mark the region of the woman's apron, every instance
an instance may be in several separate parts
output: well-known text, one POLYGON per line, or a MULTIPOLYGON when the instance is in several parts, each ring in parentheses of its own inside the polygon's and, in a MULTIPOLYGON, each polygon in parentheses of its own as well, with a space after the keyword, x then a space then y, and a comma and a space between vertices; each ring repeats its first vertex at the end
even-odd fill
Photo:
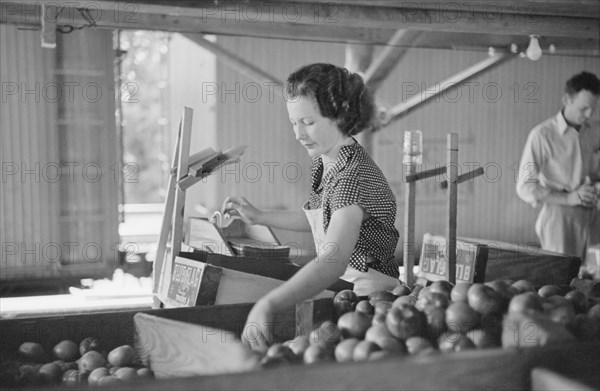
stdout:
MULTIPOLYGON (((354 284, 354 292, 359 296, 366 296, 375 291, 380 290, 392 290, 400 284, 399 280, 390 276, 384 274, 369 267, 367 272, 362 272, 348 265, 345 272, 340 278, 354 284)), ((308 201, 302 207, 309 222, 315 243, 315 247, 318 255, 325 254, 333 249, 326 242, 326 236, 323 227, 323 209, 321 208, 310 210, 308 207, 308 201)))

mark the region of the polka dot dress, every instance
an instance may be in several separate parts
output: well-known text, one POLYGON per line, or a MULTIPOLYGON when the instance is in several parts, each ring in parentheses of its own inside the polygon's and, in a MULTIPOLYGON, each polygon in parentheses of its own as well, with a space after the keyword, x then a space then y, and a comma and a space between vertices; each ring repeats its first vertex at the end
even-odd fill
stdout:
POLYGON ((367 272, 371 268, 395 278, 399 277, 398 264, 393 256, 399 238, 399 234, 394 225, 396 213, 396 203, 394 195, 382 172, 360 144, 356 143, 344 146, 340 150, 338 158, 334 165, 323 176, 324 168, 321 157, 313 157, 311 173, 311 183, 312 187, 308 205, 310 209, 323 208, 323 216, 324 232, 326 232, 333 212, 346 206, 357 205, 363 208, 371 216, 362 223, 357 244, 354 249, 349 263, 351 267, 363 272, 367 272), (368 264, 368 259, 375 260, 368 264))

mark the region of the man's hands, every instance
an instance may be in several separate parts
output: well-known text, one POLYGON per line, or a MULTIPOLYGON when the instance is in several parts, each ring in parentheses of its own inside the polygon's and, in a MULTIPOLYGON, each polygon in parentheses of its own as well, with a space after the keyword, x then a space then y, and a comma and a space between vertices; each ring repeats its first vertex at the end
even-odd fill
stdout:
POLYGON ((567 204, 571 206, 582 206, 587 208, 591 208, 595 207, 598 200, 598 196, 594 187, 589 177, 586 177, 584 183, 576 189, 568 194, 567 199, 567 204))

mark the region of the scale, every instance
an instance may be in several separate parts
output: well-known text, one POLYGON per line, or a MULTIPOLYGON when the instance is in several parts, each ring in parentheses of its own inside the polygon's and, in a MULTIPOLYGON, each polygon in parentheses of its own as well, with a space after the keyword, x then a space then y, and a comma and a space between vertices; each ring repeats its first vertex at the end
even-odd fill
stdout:
MULTIPOLYGON (((438 237, 423 244, 422 257, 421 270, 418 277, 430 280, 444 279, 456 285, 457 277, 457 238, 456 234, 457 222, 457 202, 458 184, 482 175, 485 171, 481 167, 458 176, 458 133, 448 133, 447 138, 447 166, 417 172, 417 163, 411 159, 403 162, 405 173, 405 203, 403 256, 405 273, 404 278, 408 286, 412 289, 415 283, 413 270, 415 254, 414 245, 416 183, 420 180, 446 173, 447 179, 440 184, 441 189, 447 189, 447 214, 445 239, 438 237), (443 251, 436 251, 440 246, 446 249, 443 251)), ((485 262, 487 255, 484 246, 460 241, 461 257, 459 257, 460 273, 460 280, 478 283, 476 270, 485 270, 485 262), (465 274, 465 267, 474 272, 465 274)), ((411 136, 411 132, 405 132, 405 154, 411 154, 411 140, 406 138, 411 136)))

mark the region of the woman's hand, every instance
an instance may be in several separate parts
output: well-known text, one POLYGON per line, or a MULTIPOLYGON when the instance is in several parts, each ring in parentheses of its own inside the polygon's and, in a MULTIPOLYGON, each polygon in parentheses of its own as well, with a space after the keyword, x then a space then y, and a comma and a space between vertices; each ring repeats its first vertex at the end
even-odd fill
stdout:
POLYGON ((256 224, 258 219, 262 212, 262 211, 253 206, 250 202, 245 199, 245 197, 227 197, 223 203, 222 210, 223 217, 226 213, 232 216, 237 216, 241 217, 242 221, 248 224, 256 224))
POLYGON ((272 328, 273 314, 269 306, 263 301, 259 300, 253 307, 248 316, 242 335, 242 342, 249 345, 254 350, 262 352, 266 351, 273 340, 272 328))

